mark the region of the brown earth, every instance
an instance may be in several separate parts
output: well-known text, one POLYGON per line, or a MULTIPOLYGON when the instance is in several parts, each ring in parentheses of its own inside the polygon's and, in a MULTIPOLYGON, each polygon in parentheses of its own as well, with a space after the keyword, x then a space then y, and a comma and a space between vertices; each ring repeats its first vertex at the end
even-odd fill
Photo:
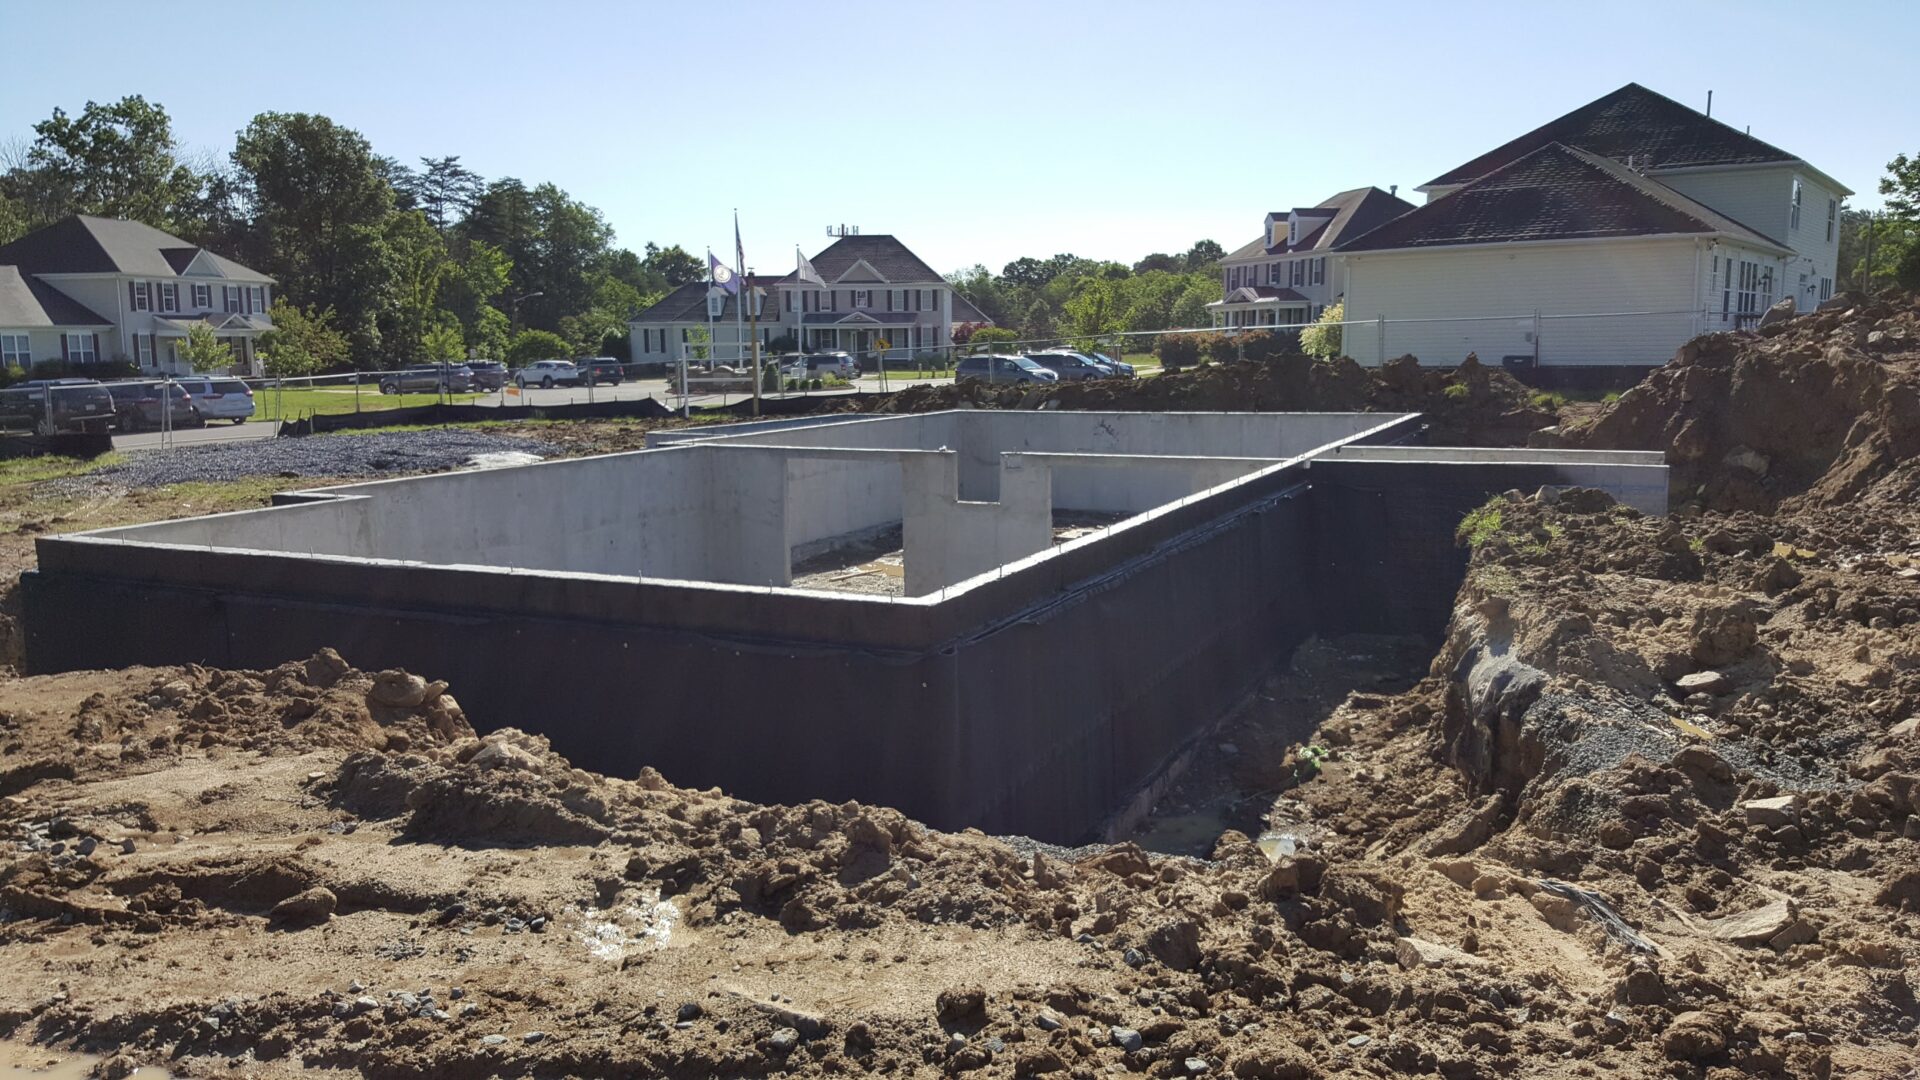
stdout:
POLYGON ((1728 510, 1767 510, 1779 505, 1840 506, 1858 499, 1912 501, 1920 492, 1920 360, 1920 297, 1889 295, 1875 299, 1847 293, 1814 312, 1768 327, 1759 334, 1712 334, 1690 341, 1673 359, 1596 416, 1566 427, 1558 444, 1586 448, 1666 450, 1671 469, 1673 502, 1728 510))
MULTIPOLYGON (((760 806, 658 777, 609 778, 573 768, 536 737, 508 730, 477 739, 441 683, 354 670, 331 651, 260 673, 178 668, 73 673, 0 683, 0 1035, 104 1056, 100 1076, 158 1063, 181 1075, 550 1076, 982 1075, 1901 1077, 1920 1059, 1920 506, 1896 492, 1912 468, 1895 411, 1869 411, 1864 435, 1789 459, 1766 509, 1646 518, 1590 491, 1497 498, 1462 524, 1473 557, 1445 641, 1422 677, 1395 643, 1317 642, 1216 734, 1140 835, 1157 843, 1172 818, 1205 809, 1230 826, 1192 858, 1121 846, 1067 852, 1014 839, 931 832, 885 808, 845 805, 760 806)), ((1818 331, 1811 318, 1727 342, 1728 402, 1809 359, 1766 344, 1818 331)), ((1595 425, 1680 431, 1657 403, 1739 438, 1763 436, 1690 400, 1652 393, 1603 411, 1595 425)), ((1709 491, 1735 491, 1706 456, 1694 469, 1709 491)), ((1875 352, 1885 394, 1905 358, 1875 352)))
POLYGON ((910 387, 890 395, 829 399, 835 409, 882 413, 921 412, 960 407, 999 408, 1047 408, 1135 411, 1417 411, 1427 414, 1435 445, 1523 446, 1530 434, 1554 422, 1553 412, 1534 401, 1535 393, 1503 371, 1482 366, 1474 356, 1453 368, 1424 367, 1408 355, 1371 370, 1345 358, 1330 361, 1294 355, 1269 361, 1209 365, 1137 380, 1097 380, 1041 386, 991 386, 972 379, 948 385, 910 387))

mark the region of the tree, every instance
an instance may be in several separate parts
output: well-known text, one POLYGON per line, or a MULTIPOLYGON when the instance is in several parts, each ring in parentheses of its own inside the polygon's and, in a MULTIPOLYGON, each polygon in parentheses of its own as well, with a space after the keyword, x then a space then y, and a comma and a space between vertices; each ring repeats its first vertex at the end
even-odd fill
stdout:
POLYGON ((162 229, 183 230, 190 223, 203 186, 203 178, 181 161, 166 110, 136 94, 105 106, 89 100, 77 118, 56 107, 51 117, 34 125, 36 136, 20 167, 8 172, 3 194, 20 205, 30 230, 75 213, 138 220, 162 229))
POLYGON ((1197 364, 1200 357, 1199 335, 1190 333, 1169 333, 1156 338, 1155 351, 1166 371, 1175 371, 1197 364))
MULTIPOLYGON (((665 287, 676 287, 683 284, 703 280, 708 268, 699 258, 690 254, 677 244, 663 249, 650 242, 645 247, 645 257, 641 264, 650 272, 658 275, 665 287)), ((632 282, 639 289, 640 282, 632 282)))
POLYGON ((568 343, 558 335, 545 330, 529 329, 515 334, 506 350, 506 362, 513 367, 521 367, 538 360, 566 357, 570 352, 568 343))
POLYGON ((381 315, 382 345, 391 360, 404 364, 422 354, 426 335, 441 314, 439 299, 441 282, 451 268, 443 239, 419 210, 395 213, 388 218, 383 241, 389 260, 390 302, 381 315))
POLYGON ((422 157, 420 161, 422 168, 419 172, 408 172, 395 186, 407 194, 415 207, 422 211, 430 222, 443 232, 472 209, 484 188, 482 177, 458 163, 460 158, 456 155, 435 159, 422 157))
POLYGON ((1195 242, 1185 255, 1185 269, 1192 273, 1205 273, 1212 272, 1219 261, 1227 254, 1221 245, 1209 238, 1195 242))
POLYGON ((187 363, 192 371, 199 372, 222 371, 234 365, 234 355, 231 346, 217 336, 211 325, 201 321, 194 321, 189 327, 187 336, 180 353, 181 359, 187 363))
POLYGON ((1174 328, 1195 328, 1208 324, 1210 320, 1207 305, 1220 297, 1220 284, 1209 275, 1193 274, 1188 277, 1187 284, 1174 304, 1170 321, 1174 328))
POLYGON ((427 360, 435 362, 447 362, 458 361, 466 358, 466 346, 457 321, 449 313, 441 312, 442 318, 427 330, 421 340, 421 353, 427 360))
POLYGON ((1063 330, 1080 346, 1091 348, 1096 339, 1124 330, 1125 326, 1121 304, 1115 284, 1106 277, 1084 279, 1078 289, 1063 307, 1063 330))
POLYGON ((506 354, 509 335, 509 321, 507 316, 497 308, 488 306, 481 308, 476 318, 466 325, 466 342, 471 355, 476 358, 501 360, 506 354))
POLYGON ((1314 325, 1303 330, 1300 335, 1300 348, 1303 353, 1324 359, 1328 359, 1339 356, 1343 349, 1344 302, 1339 302, 1327 307, 1314 325))
POLYGON ((1132 269, 1135 274, 1141 274, 1153 271, 1182 272, 1185 268, 1185 262, 1181 257, 1162 253, 1153 253, 1133 265, 1132 269))
POLYGON ((349 344, 345 336, 332 326, 334 314, 330 309, 311 311, 295 306, 283 297, 276 297, 270 312, 274 328, 262 334, 258 342, 266 374, 283 377, 309 375, 345 367, 351 362, 349 344))
POLYGON ((1920 220, 1920 155, 1912 158, 1903 153, 1896 156, 1887 166, 1888 174, 1879 181, 1878 191, 1886 197, 1885 206, 1887 214, 1895 218, 1911 221, 1920 220))
POLYGON ((379 343, 378 318, 392 273, 385 244, 387 219, 394 209, 394 195, 366 139, 321 115, 270 113, 257 115, 239 135, 232 156, 240 189, 251 213, 265 268, 280 280, 283 292, 302 305, 335 310, 360 362, 373 360, 379 343))

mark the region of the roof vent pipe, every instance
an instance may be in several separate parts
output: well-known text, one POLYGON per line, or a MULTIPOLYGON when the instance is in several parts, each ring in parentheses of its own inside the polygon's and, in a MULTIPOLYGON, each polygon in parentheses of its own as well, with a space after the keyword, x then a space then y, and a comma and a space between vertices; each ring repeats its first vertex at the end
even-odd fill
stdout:
POLYGON ((1390 186, 1389 192, 1390 196, 1397 196, 1398 185, 1395 184, 1390 186))

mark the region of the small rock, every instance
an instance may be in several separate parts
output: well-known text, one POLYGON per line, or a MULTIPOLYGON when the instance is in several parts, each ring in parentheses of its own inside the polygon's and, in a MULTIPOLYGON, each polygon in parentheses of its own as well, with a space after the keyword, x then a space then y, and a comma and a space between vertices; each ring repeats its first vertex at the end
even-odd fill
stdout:
POLYGON ((943 1021, 961 1020, 985 1010, 986 992, 978 986, 965 986, 942 990, 936 1000, 937 1017, 943 1021))
POLYGON ((270 916, 273 920, 296 925, 307 925, 327 922, 332 916, 338 904, 336 895, 324 886, 315 886, 278 902, 271 910, 270 916))
POLYGON ((404 709, 414 708, 425 702, 429 695, 429 684, 424 678, 398 669, 381 672, 375 676, 373 684, 367 693, 367 703, 371 706, 404 709))
POLYGON ((533 1044, 545 1041, 548 1037, 547 1032, 537 1030, 525 1033, 522 1037, 523 1042, 529 1044, 533 1044))
POLYGON ((82 857, 86 857, 91 855, 97 847, 97 840, 92 837, 85 837, 78 842, 75 849, 77 854, 82 857))
POLYGON ((1662 1037, 1662 1049, 1669 1059, 1701 1062, 1714 1058, 1725 1052, 1728 1038, 1720 1021, 1706 1012, 1690 1011, 1679 1013, 1662 1037))
POLYGON ((1746 912, 1707 922, 1710 932, 1716 939, 1739 943, 1755 943, 1769 941, 1787 929, 1796 919, 1797 913, 1792 902, 1783 899, 1746 912))
POLYGON ((1062 1019, 1056 1014, 1050 1010, 1042 1010, 1035 1018, 1035 1025, 1046 1031, 1059 1030, 1063 1025, 1062 1019))
POLYGON ((680 1005, 676 1013, 676 1020, 680 1022, 688 1022, 699 1019, 703 1014, 703 1008, 696 1002, 689 1001, 680 1005))
POLYGON ((1209 1071, 1211 1067, 1210 1063, 1201 1057, 1188 1057, 1184 1063, 1186 1071, 1189 1075, 1200 1075, 1209 1071))
POLYGON ((526 750, 500 739, 487 741, 469 760, 470 764, 483 769, 509 768, 521 771, 537 772, 540 768, 540 761, 526 750))
POLYGON ((1422 967, 1462 967, 1485 966, 1487 961, 1457 949, 1415 937, 1408 936, 1397 939, 1394 945, 1395 957, 1402 968, 1410 970, 1422 967))
POLYGON ((1745 820, 1750 824, 1773 828, 1797 825, 1801 807, 1800 797, 1794 793, 1770 798, 1749 800, 1740 804, 1745 820))
POLYGON ((1772 948, 1780 949, 1813 942, 1818 936, 1815 928, 1803 918, 1796 918, 1777 934, 1767 940, 1772 948))
POLYGON ((1698 693, 1718 696, 1729 692, 1733 686, 1732 680, 1720 671, 1709 670, 1696 672, 1682 676, 1674 683, 1683 696, 1698 693))
POLYGON ((1351 1037, 1346 1041, 1346 1045, 1350 1048, 1357 1049, 1367 1046, 1372 1040, 1369 1036, 1362 1034, 1358 1034, 1351 1037))
POLYGON ((1139 1031, 1128 1027, 1112 1026, 1109 1032, 1110 1038, 1114 1045, 1129 1053, 1137 1051, 1144 1045, 1144 1040, 1139 1031))
POLYGON ((349 984, 348 992, 354 994, 359 994, 364 992, 368 988, 360 981, 356 979, 349 984))
POLYGON ((784 1055, 788 1053, 796 1047, 800 1039, 800 1035, 798 1031, 792 1028, 779 1028, 768 1038, 768 1046, 774 1053, 784 1055))
POLYGON ((1897 739, 1913 738, 1920 735, 1920 715, 1916 715, 1894 725, 1889 731, 1889 735, 1897 739))
POLYGON ((508 1041, 507 1036, 502 1034, 488 1034, 480 1040, 483 1045, 492 1046, 504 1045, 508 1041))
POLYGON ((1144 966, 1147 962, 1147 956, 1135 948, 1129 947, 1123 952, 1122 959, 1129 967, 1138 968, 1144 966))
POLYGON ((120 846, 120 850, 122 854, 133 854, 136 850, 136 843, 132 838, 122 839, 120 846))

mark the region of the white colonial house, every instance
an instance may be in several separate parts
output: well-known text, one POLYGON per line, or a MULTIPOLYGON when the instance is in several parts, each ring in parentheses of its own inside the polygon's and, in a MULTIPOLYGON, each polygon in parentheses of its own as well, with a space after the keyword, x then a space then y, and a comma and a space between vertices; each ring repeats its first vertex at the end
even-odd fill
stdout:
POLYGON ((693 356, 701 342, 712 342, 711 357, 730 362, 749 352, 755 314, 760 348, 768 350, 777 339, 790 336, 808 351, 844 351, 863 357, 875 355, 884 341, 888 359, 909 359, 916 351, 949 346, 955 326, 988 322, 980 312, 955 293, 949 283, 891 235, 845 235, 809 260, 824 286, 801 280, 794 272, 778 278, 755 275, 735 294, 704 281, 683 284, 629 321, 633 361, 674 361, 693 356))
POLYGON ((1215 327, 1295 326, 1311 322, 1345 293, 1344 267, 1335 250, 1341 240, 1359 235, 1415 208, 1392 192, 1370 187, 1341 192, 1315 206, 1267 213, 1261 235, 1222 259, 1223 299, 1208 305, 1215 327))
POLYGON ((75 215, 0 247, 0 365, 25 368, 53 359, 80 365, 118 361, 130 362, 147 372, 190 373, 179 351, 191 325, 203 321, 234 349, 234 373, 258 374, 257 337, 272 326, 267 315, 274 283, 270 277, 152 227, 137 222, 75 215))
POLYGON ((1339 244, 1349 322, 1344 350, 1369 365, 1410 353, 1432 364, 1456 364, 1472 351, 1484 362, 1547 368, 1661 364, 1697 333, 1751 327, 1772 302, 1790 295, 1804 311, 1833 295, 1841 200, 1852 192, 1801 158, 1636 84, 1630 84, 1422 184, 1426 204, 1339 244))

